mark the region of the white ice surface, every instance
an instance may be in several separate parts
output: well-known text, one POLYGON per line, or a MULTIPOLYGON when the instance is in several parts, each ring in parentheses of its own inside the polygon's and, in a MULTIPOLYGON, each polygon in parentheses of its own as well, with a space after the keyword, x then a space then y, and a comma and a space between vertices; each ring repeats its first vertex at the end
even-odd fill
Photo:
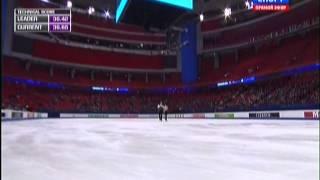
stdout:
POLYGON ((53 119, 49 120, 22 121, 18 122, 2 122, 2 131, 1 162, 2 180, 135 180, 319 180, 319 121, 302 121, 224 120, 171 120, 165 124, 153 119, 137 120, 129 119, 125 120, 115 119, 53 119))

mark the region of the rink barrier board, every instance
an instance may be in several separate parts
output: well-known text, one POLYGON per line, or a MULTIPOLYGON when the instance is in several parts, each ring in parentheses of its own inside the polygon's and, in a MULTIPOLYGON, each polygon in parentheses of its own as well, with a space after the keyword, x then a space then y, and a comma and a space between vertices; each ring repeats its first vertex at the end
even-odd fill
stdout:
MULTIPOLYGON (((206 113, 188 113, 168 114, 168 119, 303 119, 315 119, 319 120, 319 110, 289 110, 285 111, 259 111, 237 112, 228 112, 206 113)), ((60 113, 59 116, 61 118, 104 118, 135 119, 140 118, 145 119, 149 118, 150 119, 158 118, 158 114, 111 114, 89 113, 60 113)), ((25 111, 21 111, 6 109, 1 110, 2 115, 2 119, 6 120, 21 119, 27 119, 50 118, 47 113, 33 112, 25 111)))
MULTIPOLYGON (((289 110, 285 111, 260 111, 238 112, 230 112, 208 113, 190 113, 172 114, 168 114, 168 118, 173 119, 319 119, 319 110, 289 110)), ((59 118, 158 118, 158 114, 79 114, 61 113, 59 118)))
POLYGON ((7 120, 24 119, 35 119, 48 118, 48 113, 33 112, 27 111, 12 110, 8 109, 2 109, 1 112, 2 116, 1 117, 2 120, 7 120))

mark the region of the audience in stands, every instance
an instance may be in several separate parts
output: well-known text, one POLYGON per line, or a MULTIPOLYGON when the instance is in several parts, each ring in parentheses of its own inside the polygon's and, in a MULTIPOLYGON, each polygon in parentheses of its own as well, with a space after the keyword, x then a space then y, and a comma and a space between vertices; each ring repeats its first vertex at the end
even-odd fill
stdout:
POLYGON ((167 102, 171 112, 190 112, 188 113, 201 112, 226 111, 231 110, 235 111, 240 110, 248 110, 260 108, 287 107, 298 105, 319 105, 319 72, 314 72, 301 75, 262 81, 255 84, 211 89, 206 88, 200 92, 190 92, 192 93, 179 92, 168 94, 137 92, 129 94, 120 94, 101 92, 93 92, 88 90, 78 89, 51 89, 40 87, 31 87, 10 82, 4 82, 4 100, 1 107, 12 109, 20 109, 38 111, 71 112, 134 113, 156 113, 155 104, 161 100, 167 102))

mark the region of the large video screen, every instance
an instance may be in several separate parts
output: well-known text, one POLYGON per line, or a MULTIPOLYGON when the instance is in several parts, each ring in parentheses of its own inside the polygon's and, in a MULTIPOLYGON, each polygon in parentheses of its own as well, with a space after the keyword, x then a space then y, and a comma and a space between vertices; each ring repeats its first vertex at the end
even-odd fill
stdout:
MULTIPOLYGON (((190 10, 193 10, 193 0, 145 0, 148 1, 153 1, 170 5, 178 7, 183 8, 190 10)), ((116 19, 116 23, 118 23, 125 10, 129 0, 118 0, 117 2, 116 19)))
POLYGON ((128 0, 118 0, 117 8, 116 13, 116 23, 118 23, 120 19, 120 18, 124 12, 125 9, 128 3, 128 0))

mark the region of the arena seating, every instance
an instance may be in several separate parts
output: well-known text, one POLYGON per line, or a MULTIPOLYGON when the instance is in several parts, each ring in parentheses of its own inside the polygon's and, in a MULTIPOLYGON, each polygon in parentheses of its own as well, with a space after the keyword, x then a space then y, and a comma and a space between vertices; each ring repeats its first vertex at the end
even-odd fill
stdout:
MULTIPOLYGON (((144 42, 148 43, 153 44, 153 43, 158 44, 160 43, 165 44, 166 38, 166 34, 156 34, 147 32, 141 27, 131 25, 121 24, 116 24, 110 20, 107 20, 102 18, 94 17, 78 13, 73 11, 72 16, 73 25, 72 30, 73 32, 80 33, 84 34, 84 36, 88 35, 92 35, 103 38, 112 38, 113 40, 117 40, 122 41, 129 40, 132 42, 137 41, 134 43, 139 43, 144 42)), ((45 3, 37 0, 29 0, 27 1, 23 0, 18 1, 20 7, 29 8, 35 8, 44 7, 53 8, 57 8, 56 6, 49 3, 45 3)))
MULTIPOLYGON (((319 53, 318 49, 319 45, 315 37, 317 37, 317 32, 311 32, 301 36, 296 36, 279 41, 275 41, 267 43, 258 48, 257 53, 254 49, 246 48, 239 50, 239 59, 236 61, 233 53, 222 54, 220 60, 220 67, 214 70, 214 58, 200 59, 200 65, 199 84, 210 84, 228 80, 233 80, 242 78, 248 76, 264 75, 279 72, 297 67, 319 63, 319 53)), ((73 67, 65 68, 54 67, 54 77, 49 77, 49 71, 50 63, 46 66, 39 66, 33 63, 29 72, 24 69, 24 63, 19 63, 18 59, 6 57, 4 61, 4 66, 8 68, 3 70, 6 76, 16 77, 68 84, 72 84, 84 86, 105 85, 113 87, 119 86, 140 88, 147 87, 174 87, 183 86, 180 77, 180 73, 166 73, 166 78, 164 83, 162 79, 162 73, 148 74, 149 83, 146 83, 146 76, 145 72, 135 73, 129 72, 123 72, 113 73, 112 83, 107 72, 96 72, 94 82, 90 77, 90 72, 93 69, 79 70, 76 67, 76 74, 74 79, 70 79, 70 73, 66 72, 73 67), (132 74, 131 83, 128 82, 128 73, 132 74)), ((40 57, 72 63, 93 65, 101 67, 101 66, 124 67, 131 69, 142 68, 140 69, 156 68, 161 69, 163 62, 162 56, 153 56, 150 60, 148 56, 119 54, 108 52, 93 53, 96 51, 90 50, 80 50, 79 48, 67 47, 66 48, 57 44, 39 41, 35 43, 34 57, 40 57)))
MULTIPOLYGON (((165 73, 165 81, 163 77, 166 57, 162 55, 153 56, 110 52, 94 49, 75 47, 33 39, 32 57, 47 59, 58 62, 60 66, 32 60, 30 68, 25 67, 28 61, 12 57, 4 57, 4 70, 3 77, 10 77, 62 84, 68 88, 62 89, 53 89, 42 87, 36 87, 5 80, 3 107, 21 109, 25 108, 40 111, 73 112, 141 113, 150 113, 155 111, 155 105, 161 100, 168 101, 171 112, 194 112, 238 110, 248 110, 258 108, 264 108, 295 105, 309 105, 319 104, 319 72, 293 77, 280 78, 246 86, 242 85, 228 88, 204 89, 199 93, 175 92, 171 94, 156 95, 144 92, 147 90, 159 88, 178 88, 184 86, 181 81, 179 72, 171 73, 165 73), (91 92, 90 86, 116 87, 125 87, 136 90, 130 94, 91 92), (126 72, 111 72, 101 71, 95 70, 91 67, 79 68, 74 64, 101 67, 126 69, 126 72), (71 79, 71 69, 75 69, 75 76, 71 79), (54 67, 53 74, 50 76, 50 67, 54 67), (60 65, 61 63, 69 63, 68 67, 60 65), (151 70, 159 72, 145 74, 151 70), (94 70, 94 78, 90 76, 94 70)), ((217 47, 243 42, 252 42, 279 32, 291 37, 285 39, 271 38, 258 45, 252 43, 238 49, 240 57, 236 60, 234 53, 235 49, 219 54, 220 60, 220 68, 214 69, 214 57, 201 59, 199 66, 199 80, 191 87, 212 85, 220 82, 239 79, 243 77, 269 75, 305 65, 319 64, 319 58, 318 29, 311 31, 298 33, 294 30, 307 22, 312 24, 319 19, 317 7, 318 1, 312 0, 304 5, 291 11, 252 24, 242 26, 236 29, 222 31, 212 40, 215 35, 214 31, 221 28, 218 21, 210 21, 201 25, 204 36, 204 48, 211 50, 217 47)), ((116 43, 125 40, 139 41, 146 41, 151 44, 165 43, 165 35, 147 33, 142 27, 113 23, 108 20, 73 12, 73 31, 97 36, 114 38, 116 43)), ((19 0, 19 7, 50 7, 53 5, 36 0, 25 1, 19 0)))
POLYGON ((220 60, 220 69, 215 69, 213 64, 214 58, 208 58, 200 60, 200 75, 201 81, 226 80, 238 79, 247 76, 268 74, 274 72, 279 72, 288 69, 300 66, 311 64, 319 63, 319 51, 318 49, 319 45, 316 37, 318 37, 317 32, 307 33, 305 36, 297 36, 280 41, 279 45, 277 41, 270 42, 265 44, 259 48, 258 52, 257 54, 253 48, 239 49, 239 59, 237 63, 235 59, 234 53, 222 54, 220 60))
POLYGON ((26 61, 11 57, 5 57, 2 64, 6 67, 3 71, 3 75, 7 77, 13 77, 20 78, 37 80, 47 82, 51 82, 60 83, 68 85, 83 86, 87 87, 90 86, 99 86, 120 87, 143 88, 147 86, 150 88, 157 87, 165 85, 170 86, 179 85, 177 84, 181 83, 180 77, 180 73, 175 72, 165 73, 165 84, 162 79, 163 73, 148 73, 148 82, 146 82, 146 72, 112 72, 112 81, 110 81, 110 72, 102 71, 94 71, 94 80, 91 79, 91 72, 93 69, 76 69, 75 77, 72 80, 70 73, 72 66, 67 67, 59 66, 53 66, 53 74, 51 77, 49 71, 52 65, 48 64, 42 64, 32 63, 29 70, 26 70, 26 61), (131 75, 131 82, 128 82, 128 73, 132 74, 131 75))
POLYGON ((3 96, 4 100, 2 106, 4 108, 28 109, 37 111, 72 112, 94 112, 117 113, 154 113, 156 109, 155 105, 160 101, 167 101, 170 108, 170 112, 205 112, 235 110, 248 110, 261 108, 286 107, 301 105, 319 105, 319 71, 296 76, 286 77, 264 81, 251 85, 243 85, 225 88, 217 88, 211 89, 207 88, 199 92, 192 93, 178 92, 171 94, 148 93, 143 91, 137 91, 127 94, 121 94, 101 92, 93 92, 85 88, 75 88, 51 89, 44 87, 34 87, 24 84, 5 80, 3 96))
POLYGON ((87 35, 92 35, 100 37, 108 38, 108 37, 113 39, 120 40, 125 40, 136 41, 137 43, 141 42, 156 43, 158 44, 159 43, 165 44, 165 41, 166 39, 164 35, 162 36, 157 36, 150 34, 144 33, 146 34, 133 34, 114 32, 106 31, 99 29, 93 29, 85 27, 75 26, 73 26, 72 31, 77 33, 81 33, 87 35))
POLYGON ((232 18, 225 19, 224 15, 221 12, 221 15, 219 16, 214 17, 201 23, 201 31, 204 32, 208 32, 212 31, 226 27, 243 23, 244 22, 255 19, 261 17, 265 16, 270 15, 270 13, 260 12, 255 12, 250 10, 244 9, 241 10, 232 14, 232 18))
MULTIPOLYGON (((256 22, 252 24, 248 24, 235 29, 225 30, 221 32, 217 33, 210 33, 209 30, 205 32, 204 43, 205 41, 204 48, 207 49, 229 45, 237 43, 241 43, 248 42, 253 38, 258 39, 258 38, 269 34, 272 32, 278 32, 279 34, 283 31, 288 31, 290 26, 300 24, 307 20, 313 21, 311 20, 318 17, 318 11, 317 9, 318 5, 318 1, 313 0, 307 3, 302 6, 285 13, 280 14, 267 19, 256 22)), ((212 30, 216 30, 215 28, 212 30)))
POLYGON ((155 56, 143 55, 138 55, 121 53, 111 52, 107 52, 100 50, 96 50, 81 48, 67 46, 59 44, 42 41, 34 41, 33 50, 33 56, 36 57, 44 58, 53 60, 78 64, 82 64, 98 66, 115 67, 121 68, 142 69, 154 69, 158 70, 160 69, 164 69, 164 64, 165 56, 159 55, 155 56))

